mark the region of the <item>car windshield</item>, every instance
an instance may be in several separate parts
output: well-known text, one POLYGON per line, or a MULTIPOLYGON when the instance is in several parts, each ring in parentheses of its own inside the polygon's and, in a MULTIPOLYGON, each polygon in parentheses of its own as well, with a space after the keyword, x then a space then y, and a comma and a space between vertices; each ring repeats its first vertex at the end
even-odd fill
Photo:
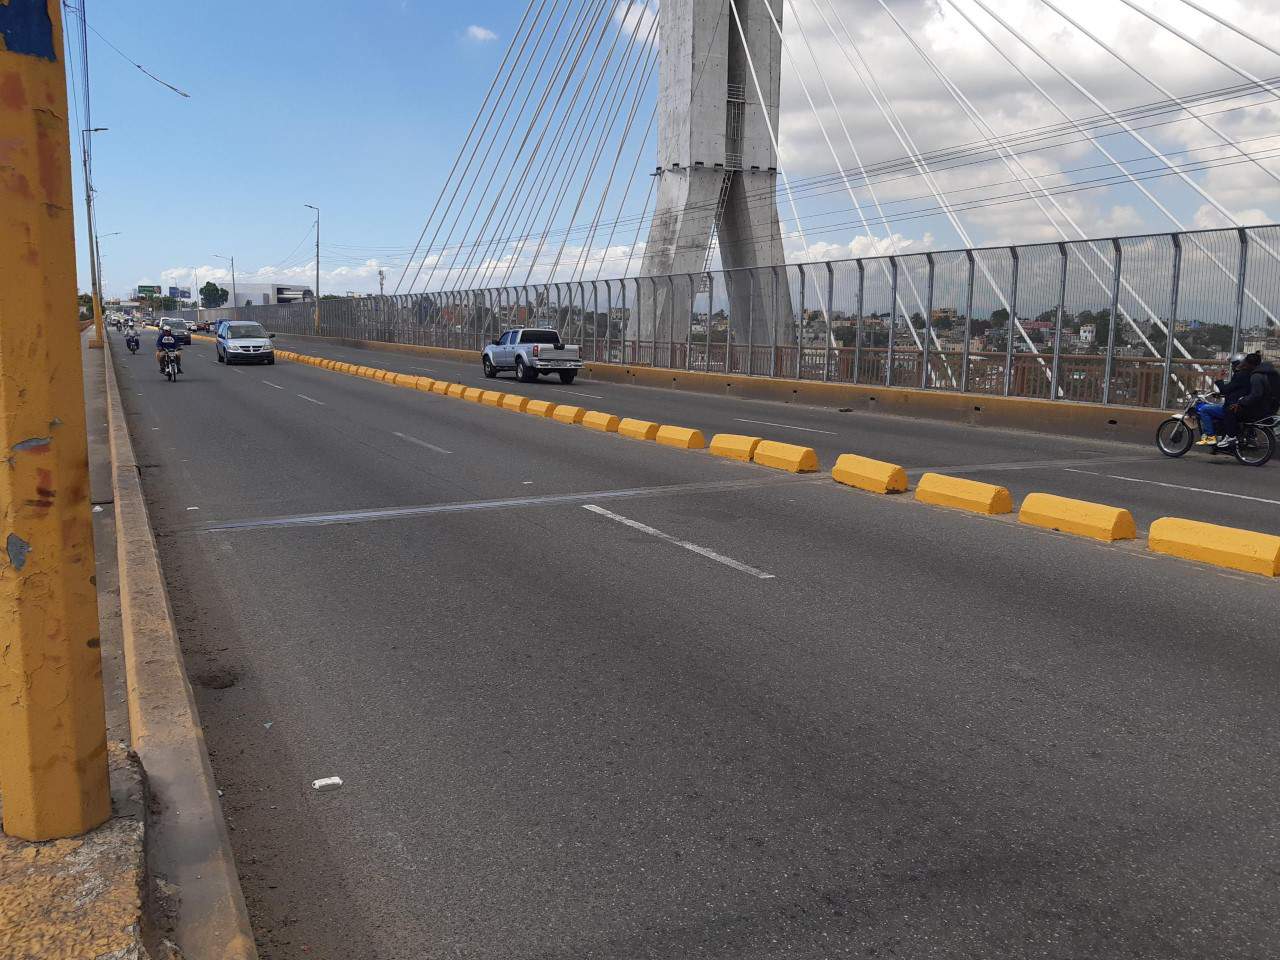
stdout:
POLYGON ((561 342, 558 333, 553 330, 540 330, 527 330, 522 333, 520 340, 521 343, 530 343, 557 345, 561 342))
POLYGON ((263 327, 256 323, 240 323, 229 325, 227 329, 227 337, 231 339, 242 338, 265 338, 267 335, 263 327))

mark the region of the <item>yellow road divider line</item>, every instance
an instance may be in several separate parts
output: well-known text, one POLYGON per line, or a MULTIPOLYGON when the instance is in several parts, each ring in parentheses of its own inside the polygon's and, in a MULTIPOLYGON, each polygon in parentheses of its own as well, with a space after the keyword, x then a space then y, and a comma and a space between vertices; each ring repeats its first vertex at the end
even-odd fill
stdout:
POLYGON ((705 449, 705 439, 701 431, 694 429, 668 425, 660 425, 652 438, 659 444, 680 449, 705 449))
POLYGON ((621 419, 615 415, 599 411, 586 411, 580 422, 582 426, 602 432, 616 433, 621 419))
POLYGON ((813 472, 819 470, 819 462, 815 451, 811 448, 777 441, 763 440, 755 447, 752 457, 754 463, 794 473, 813 472))
POLYGON ((1270 577, 1280 576, 1280 537, 1262 533, 1178 518, 1167 517, 1154 520, 1148 534, 1148 548, 1154 552, 1270 577))
POLYGON ((652 440, 656 437, 659 427, 657 423, 630 418, 621 418, 617 431, 620 435, 637 440, 652 440))
POLYGON ((838 459, 832 471, 832 478, 837 482, 870 492, 884 494, 905 492, 908 487, 908 479, 904 468, 898 465, 853 454, 842 454, 838 459))
POLYGON ((709 452, 713 455, 744 462, 750 462, 753 454, 762 438, 735 434, 721 433, 713 436, 708 447, 709 452))
POLYGON ((1032 492, 1025 497, 1019 510, 1018 519, 1022 523, 1109 542, 1136 538, 1136 525, 1131 513, 1125 509, 1043 493, 1032 492))
POLYGON ((1007 514, 1012 511, 1012 501, 1008 490, 1000 486, 967 479, 927 472, 918 480, 914 497, 921 502, 988 515, 1007 514))

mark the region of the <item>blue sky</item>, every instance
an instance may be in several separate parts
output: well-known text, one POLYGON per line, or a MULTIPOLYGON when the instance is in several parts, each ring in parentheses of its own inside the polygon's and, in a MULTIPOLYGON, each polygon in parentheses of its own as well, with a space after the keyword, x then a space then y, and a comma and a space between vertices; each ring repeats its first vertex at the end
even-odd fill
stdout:
MULTIPOLYGON (((307 232, 313 216, 305 202, 322 208, 322 239, 370 249, 411 244, 504 49, 502 39, 521 14, 516 4, 482 0, 461 4, 412 0, 368 0, 361 2, 135 2, 86 4, 90 23, 132 58, 191 95, 186 100, 153 82, 90 33, 90 57, 94 124, 110 128, 95 140, 99 234, 120 233, 101 242, 106 291, 126 294, 138 282, 159 282, 165 269, 219 263, 212 254, 233 254, 244 273, 283 258, 307 232), (467 37, 471 24, 492 30, 500 39, 486 42, 467 37)), ((78 218, 78 251, 85 251, 82 216, 78 218)), ((81 287, 88 286, 87 260, 81 256, 81 287)), ((77 167, 78 214, 84 209, 77 167)))

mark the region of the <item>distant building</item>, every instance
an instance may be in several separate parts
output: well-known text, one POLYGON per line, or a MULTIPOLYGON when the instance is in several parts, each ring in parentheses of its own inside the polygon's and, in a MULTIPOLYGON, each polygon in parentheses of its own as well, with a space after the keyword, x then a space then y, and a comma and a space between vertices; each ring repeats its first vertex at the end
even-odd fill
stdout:
POLYGON ((1080 326, 1079 337, 1080 342, 1085 345, 1092 345, 1096 340, 1096 325, 1091 323, 1087 323, 1080 326))
POLYGON ((234 297, 236 302, 232 302, 232 284, 227 281, 216 281, 217 285, 228 292, 229 297, 226 306, 264 305, 296 302, 315 299, 311 287, 271 282, 263 283, 251 283, 239 282, 235 284, 234 297))

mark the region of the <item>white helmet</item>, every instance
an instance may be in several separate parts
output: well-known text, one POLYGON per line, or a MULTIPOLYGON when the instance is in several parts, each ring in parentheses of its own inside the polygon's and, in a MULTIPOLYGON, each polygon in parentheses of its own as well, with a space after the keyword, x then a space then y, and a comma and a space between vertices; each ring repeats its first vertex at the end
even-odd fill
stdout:
POLYGON ((167 323, 162 324, 162 331, 167 332, 171 332, 172 329, 169 323, 165 322, 167 323))

